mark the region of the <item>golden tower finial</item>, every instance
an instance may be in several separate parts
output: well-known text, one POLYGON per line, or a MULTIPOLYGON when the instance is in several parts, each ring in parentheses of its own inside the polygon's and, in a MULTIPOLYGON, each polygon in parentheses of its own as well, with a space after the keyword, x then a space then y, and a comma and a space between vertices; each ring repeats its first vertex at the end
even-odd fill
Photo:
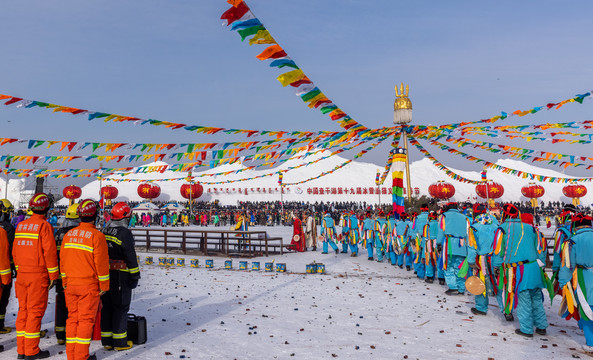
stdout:
POLYGON ((395 87, 396 98, 394 102, 394 110, 407 109, 412 109, 412 104, 409 98, 408 99, 409 89, 409 85, 405 85, 405 93, 404 90, 404 85, 405 84, 401 83, 399 90, 397 84, 395 87))
POLYGON ((396 97, 408 97, 409 91, 409 85, 406 85, 405 90, 405 94, 404 91, 404 85, 405 84, 401 83, 399 92, 398 89, 397 84, 395 87, 396 97))

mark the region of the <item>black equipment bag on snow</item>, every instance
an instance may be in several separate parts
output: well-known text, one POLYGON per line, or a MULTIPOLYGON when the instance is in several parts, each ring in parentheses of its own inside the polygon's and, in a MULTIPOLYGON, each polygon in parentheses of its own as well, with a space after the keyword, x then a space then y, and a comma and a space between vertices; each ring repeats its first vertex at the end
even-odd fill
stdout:
POLYGON ((134 314, 128 314, 128 319, 127 326, 128 324, 127 335, 129 340, 135 345, 142 344, 146 343, 147 339, 147 329, 146 318, 142 316, 138 316, 134 314))

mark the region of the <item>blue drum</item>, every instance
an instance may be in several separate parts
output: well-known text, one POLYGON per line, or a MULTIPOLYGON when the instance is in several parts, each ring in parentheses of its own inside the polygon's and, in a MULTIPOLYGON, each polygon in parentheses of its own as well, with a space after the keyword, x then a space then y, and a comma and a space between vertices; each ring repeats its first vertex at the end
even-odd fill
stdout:
POLYGON ((183 258, 177 258, 177 266, 180 267, 184 267, 185 265, 185 259, 183 258))
POLYGON ((306 273, 311 274, 313 274, 317 272, 317 265, 316 263, 306 264, 306 273))
POLYGON ((246 261, 240 261, 239 266, 239 270, 247 270, 248 262, 246 261))
POLYGON ((252 271, 259 271, 260 269, 260 262, 252 262, 252 271))
POLYGON ((206 260, 205 261, 205 267, 208 268, 213 268, 213 261, 212 259, 208 259, 206 260))
POLYGON ((190 267, 194 268, 198 268, 199 266, 199 259, 191 259, 190 262, 190 267))
POLYGON ((152 256, 147 256, 145 259, 145 260, 144 264, 146 265, 150 265, 154 263, 153 258, 152 256))
POLYGON ((166 266, 167 262, 167 261, 166 257, 159 257, 159 266, 166 266))
POLYGON ((284 263, 277 263, 276 266, 276 271, 278 272, 282 272, 282 273, 286 272, 286 264, 284 263))
POLYGON ((325 265, 321 263, 320 263, 318 264, 317 265, 317 273, 321 274, 325 274, 325 265))
POLYGON ((175 264, 175 258, 167 258, 166 261, 166 265, 169 266, 174 266, 175 264))
POLYGON ((273 272, 273 263, 265 263, 265 272, 273 272))
POLYGON ((232 269, 232 260, 226 260, 225 263, 224 268, 228 270, 231 269, 232 269))

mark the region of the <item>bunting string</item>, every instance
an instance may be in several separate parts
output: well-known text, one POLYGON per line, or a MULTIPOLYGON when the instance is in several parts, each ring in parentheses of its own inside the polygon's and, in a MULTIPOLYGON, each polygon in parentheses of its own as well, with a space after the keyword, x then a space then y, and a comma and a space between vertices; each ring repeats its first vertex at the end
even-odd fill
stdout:
POLYGON ((387 177, 392 167, 394 159, 395 150, 398 145, 401 133, 400 131, 394 135, 391 146, 387 161, 382 173, 378 172, 377 174, 376 185, 379 186, 383 184, 387 177))
MULTIPOLYGON (((593 178, 587 177, 573 177, 569 178, 565 177, 557 177, 545 176, 531 173, 510 168, 500 165, 492 163, 483 159, 478 158, 451 148, 446 150, 450 153, 461 156, 468 160, 478 163, 482 163, 484 167, 494 169, 502 172, 511 175, 534 181, 557 183, 586 182, 593 181, 593 178)), ((417 140, 414 140, 414 144, 420 151, 421 147, 417 140)), ((447 175, 455 179, 452 175, 460 176, 451 171, 451 175, 447 175)), ((425 155, 428 153, 423 147, 424 152, 421 150, 425 155)), ((431 156, 435 161, 439 162, 431 156)), ((470 181, 472 183, 478 183, 476 182, 470 181)))
POLYGON ((432 161, 433 165, 443 172, 452 179, 459 182, 473 184, 477 184, 481 182, 479 181, 472 180, 464 177, 454 172, 440 162, 430 153, 410 134, 408 139, 410 144, 415 146, 425 157, 432 161))
MULTIPOLYGON (((198 125, 191 125, 138 117, 95 111, 60 105, 34 100, 27 99, 10 95, 0 94, 0 102, 4 100, 4 105, 13 105, 20 109, 28 109, 37 108, 48 109, 55 113, 57 112, 75 115, 86 115, 89 121, 99 119, 103 119, 104 122, 114 122, 118 123, 131 122, 137 125, 145 125, 162 126, 173 130, 182 129, 200 134, 211 135, 223 133, 229 135, 246 135, 247 137, 258 136, 268 136, 282 139, 288 136, 311 136, 333 133, 329 131, 308 132, 310 131, 282 131, 262 130, 240 129, 231 129, 198 125)), ((372 133, 377 131, 382 132, 386 132, 393 131, 393 128, 384 127, 379 129, 369 129, 365 127, 352 125, 352 120, 348 118, 337 117, 338 121, 346 125, 341 126, 350 132, 361 132, 372 133)))
MULTIPOLYGON (((431 144, 438 147, 442 150, 446 151, 452 154, 458 155, 468 160, 476 162, 486 161, 455 149, 437 141, 432 139, 431 144)), ((586 164, 563 161, 554 160, 548 159, 548 164, 557 165, 566 168, 570 166, 575 167, 583 166, 587 166, 586 164)), ((534 158, 532 162, 536 161, 536 158, 530 155, 514 153, 510 151, 504 151, 503 154, 507 154, 514 158, 520 158, 521 160, 525 160, 530 158, 534 158)), ((547 159, 537 158, 539 162, 540 161, 544 161, 547 159)), ((479 148, 483 148, 488 149, 486 146, 478 146, 479 148)), ((589 165, 587 169, 593 168, 593 165, 589 165)))
POLYGON ((542 133, 534 132, 506 131, 505 133, 495 132, 467 131, 466 134, 469 135, 476 135, 492 137, 505 137, 513 140, 517 139, 521 139, 527 142, 536 141, 545 142, 553 144, 557 143, 578 144, 589 144, 592 142, 593 134, 575 134, 575 136, 586 137, 590 140, 564 139, 560 138, 540 137, 534 135, 539 135, 542 133))
POLYGON ((440 128, 454 129, 469 125, 483 123, 493 123, 502 120, 508 119, 514 116, 523 117, 527 115, 534 114, 542 110, 557 110, 569 103, 577 103, 582 104, 585 99, 590 99, 592 93, 591 91, 583 94, 578 94, 573 97, 556 103, 552 102, 545 105, 533 107, 527 110, 516 110, 512 112, 506 112, 502 111, 501 114, 489 118, 471 122, 463 122, 438 126, 440 128))
MULTIPOLYGON (((229 184, 239 182, 249 181, 277 175, 280 171, 275 171, 273 172, 241 179, 214 181, 200 181, 201 184, 210 185, 229 184)), ((348 160, 327 171, 323 172, 319 175, 296 182, 283 182, 282 186, 290 186, 304 183, 315 180, 328 175, 342 168, 352 162, 354 160, 348 160)), ((132 182, 136 181, 147 182, 174 181, 182 180, 184 178, 162 179, 150 179, 114 178, 105 178, 106 181, 123 182, 132 182)), ((332 154, 307 162, 281 170, 281 172, 285 174, 290 171, 311 165, 327 159, 337 154, 332 152, 332 154)), ((354 158, 360 158, 380 144, 386 138, 383 138, 355 155, 354 158)), ((194 177, 209 176, 228 175, 239 171, 231 171, 227 172, 214 174, 195 174, 194 177)), ((254 169, 255 167, 248 169, 240 169, 243 171, 254 169)), ((340 149, 336 151, 344 151, 340 149)))
POLYGON ((276 77, 284 88, 289 85, 295 89, 295 93, 310 108, 314 108, 329 116, 332 121, 336 121, 342 128, 353 132, 368 129, 356 121, 340 108, 321 91, 276 41, 269 31, 253 13, 244 0, 229 0, 230 8, 222 14, 221 19, 226 20, 226 24, 233 31, 237 31, 243 41, 249 38, 249 45, 266 45, 265 49, 256 57, 260 60, 270 62, 269 66, 281 69, 286 68, 290 70, 276 77))
MULTIPOLYGON (((28 176, 61 178, 72 177, 89 177, 93 174, 102 173, 106 176, 112 175, 127 176, 131 174, 142 173, 160 172, 162 173, 167 170, 172 171, 189 171, 201 167, 209 166, 212 168, 224 164, 234 164, 241 161, 241 158, 232 158, 228 159, 215 160, 208 165, 201 161, 196 162, 168 165, 146 166, 142 166, 135 168, 130 167, 122 168, 80 169, 19 169, 9 168, 2 170, 6 174, 11 174, 20 177, 30 177, 28 176)), ((324 148, 313 150, 307 147, 302 151, 306 151, 303 155, 299 155, 272 162, 267 161, 261 164, 248 167, 236 170, 216 173, 195 175, 194 177, 200 177, 226 175, 259 168, 264 167, 270 167, 292 159, 301 159, 328 150, 324 148)), ((329 155, 322 158, 325 159, 343 152, 351 150, 366 143, 371 140, 367 139, 360 142, 349 147, 343 147, 333 152, 329 155)), ((381 142, 387 137, 377 139, 381 142)))
MULTIPOLYGON (((464 147, 470 145, 477 148, 494 153, 508 154, 512 157, 519 158, 523 160, 532 159, 531 162, 548 162, 548 164, 561 166, 565 168, 569 166, 587 166, 587 169, 593 168, 593 165, 581 164, 576 163, 575 160, 588 161, 586 160, 593 161, 593 157, 579 156, 542 151, 492 143, 466 138, 459 138, 447 137, 445 141, 451 142, 459 147, 464 147), (557 161, 562 159, 566 158, 570 161, 557 161), (533 154, 539 154, 539 156, 531 155, 533 154)), ((436 140, 431 140, 436 146, 440 146, 436 140)))
POLYGON ((144 143, 119 143, 97 142, 84 142, 30 139, 6 138, 0 138, 0 146, 15 144, 27 144, 27 149, 34 149, 46 145, 47 149, 60 145, 58 151, 66 150, 69 152, 90 149, 93 153, 104 148, 105 152, 113 152, 117 150, 134 150, 138 149, 142 152, 169 150, 175 150, 181 148, 186 148, 188 153, 198 150, 226 150, 230 147, 237 147, 241 149, 258 149, 274 144, 281 143, 289 147, 305 143, 309 145, 314 145, 323 142, 347 142, 361 138, 378 138, 394 131, 387 128, 362 132, 294 132, 290 135, 301 133, 299 138, 284 138, 261 141, 239 142, 211 143, 181 143, 177 144, 173 143, 166 144, 144 143))

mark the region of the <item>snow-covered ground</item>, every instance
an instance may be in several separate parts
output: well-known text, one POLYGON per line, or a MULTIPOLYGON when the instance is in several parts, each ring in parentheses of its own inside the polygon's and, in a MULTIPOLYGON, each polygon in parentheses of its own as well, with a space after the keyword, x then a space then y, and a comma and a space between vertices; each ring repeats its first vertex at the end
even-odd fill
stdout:
MULTIPOLYGON (((358 359, 550 359, 589 358, 580 350, 585 338, 574 321, 568 322, 557 316, 559 297, 551 307, 546 295, 545 306, 550 324, 547 335, 526 339, 513 334, 519 322, 507 323, 492 303, 487 317, 472 316, 473 296, 451 297, 444 295, 445 287, 418 280, 413 273, 382 263, 368 261, 364 252, 354 259, 347 254, 323 254, 319 251, 248 260, 261 262, 262 271, 223 270, 225 258, 214 258, 214 269, 203 268, 205 257, 199 257, 200 268, 189 268, 190 256, 177 256, 186 258, 186 267, 163 268, 156 265, 141 265, 142 279, 134 294, 130 312, 147 317, 148 324, 148 342, 125 352, 103 351, 99 341, 92 341, 91 350, 100 359, 329 359, 333 358, 358 359), (327 275, 305 274, 306 264, 314 261, 325 263, 327 275), (267 273, 263 271, 264 262, 286 263, 288 273, 267 273)), ((65 347, 57 345, 53 329, 54 295, 53 290, 42 328, 50 330, 47 337, 41 340, 41 348, 50 350, 53 359, 66 359, 65 347)), ((0 336, 0 343, 7 349, 0 355, 2 359, 16 358, 16 336, 14 332, 0 336)), ((14 326, 18 302, 12 298, 6 317, 7 325, 14 326)), ((272 235, 290 238, 291 227, 264 228, 272 235)), ((159 258, 157 253, 139 253, 142 264, 147 255, 159 258)), ((238 268, 238 259, 233 259, 233 267, 238 268)))

